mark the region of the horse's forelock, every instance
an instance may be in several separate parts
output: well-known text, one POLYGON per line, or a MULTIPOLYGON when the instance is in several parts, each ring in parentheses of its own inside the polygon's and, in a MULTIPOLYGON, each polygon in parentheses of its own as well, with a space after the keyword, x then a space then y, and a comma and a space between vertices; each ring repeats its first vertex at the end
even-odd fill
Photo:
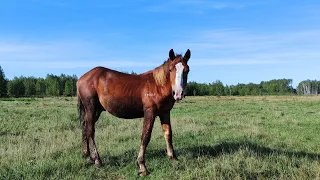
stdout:
MULTIPOLYGON (((157 85, 163 86, 166 82, 167 83, 168 78, 167 75, 169 71, 170 67, 170 61, 171 61, 169 57, 167 61, 163 61, 165 62, 160 66, 153 70, 153 76, 157 85)), ((179 60, 177 61, 183 60, 183 58, 181 54, 177 54, 175 60, 179 60)))

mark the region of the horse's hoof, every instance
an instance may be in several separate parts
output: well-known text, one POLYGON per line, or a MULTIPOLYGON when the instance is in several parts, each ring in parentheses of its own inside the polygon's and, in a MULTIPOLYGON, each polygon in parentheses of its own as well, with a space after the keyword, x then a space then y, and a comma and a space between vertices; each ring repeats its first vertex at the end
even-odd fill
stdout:
POLYGON ((87 156, 87 162, 90 164, 94 164, 94 160, 89 156, 88 158, 87 156))
POLYGON ((149 175, 149 173, 146 169, 146 171, 139 172, 138 175, 141 177, 149 175))
POLYGON ((90 156, 90 154, 86 152, 83 152, 82 155, 83 158, 86 158, 90 156))
POLYGON ((168 157, 172 162, 177 163, 178 163, 178 161, 177 157, 173 156, 170 156, 168 157))
POLYGON ((100 160, 98 159, 96 159, 95 162, 95 164, 97 168, 101 168, 102 164, 100 160))

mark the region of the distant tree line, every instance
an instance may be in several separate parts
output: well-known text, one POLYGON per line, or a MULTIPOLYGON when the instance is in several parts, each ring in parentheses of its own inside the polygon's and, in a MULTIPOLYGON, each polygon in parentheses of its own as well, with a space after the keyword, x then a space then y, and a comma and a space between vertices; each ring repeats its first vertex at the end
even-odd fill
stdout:
POLYGON ((3 71, 0 65, 0 97, 34 97, 57 96, 76 96, 76 83, 78 79, 76 75, 71 76, 63 74, 59 76, 48 74, 45 78, 25 77, 21 76, 19 77, 15 77, 11 80, 6 79, 3 71))
POLYGON ((301 82, 300 82, 297 88, 297 94, 300 95, 318 95, 320 92, 320 81, 314 80, 306 80, 301 82))
POLYGON ((222 82, 218 80, 212 83, 207 84, 205 83, 189 82, 186 89, 186 95, 189 96, 232 96, 265 95, 283 95, 296 94, 296 90, 292 86, 292 79, 275 79, 268 81, 263 81, 259 84, 250 83, 248 84, 242 84, 232 85, 228 86, 223 84, 222 82))
MULTIPOLYGON (((71 75, 73 76, 62 74, 60 76, 49 74, 44 78, 26 77, 22 76, 18 77, 14 77, 14 79, 10 80, 6 79, 3 70, 0 65, 0 98, 3 97, 36 97, 59 96, 76 96, 76 83, 78 79, 76 75, 71 75)), ((132 71, 130 74, 138 74, 132 71)), ((128 73, 127 71, 123 73, 128 73)))
MULTIPOLYGON (((247 84, 225 85, 220 81, 218 80, 212 83, 206 83, 188 82, 185 92, 186 96, 244 96, 273 95, 290 95, 294 94, 301 95, 318 95, 320 92, 320 81, 314 80, 307 80, 300 82, 296 89, 292 87, 292 79, 275 79, 268 81, 263 81, 258 84, 251 83, 247 84)), ((5 75, 0 65, 0 97, 34 97, 57 96, 76 96, 76 83, 78 79, 76 75, 71 76, 63 74, 59 76, 48 74, 46 78, 24 77, 22 76, 9 80, 5 78, 5 75)), ((137 74, 133 70, 130 74, 137 74)))
POLYGON ((2 68, 1 67, 0 65, 0 97, 6 97, 7 93, 7 85, 8 81, 5 77, 5 75, 2 68))
POLYGON ((34 97, 55 96, 76 96, 76 83, 78 79, 75 75, 71 76, 62 74, 59 76, 49 74, 44 78, 26 77, 20 76, 22 77, 16 77, 12 80, 7 80, 7 95, 11 97, 34 97))

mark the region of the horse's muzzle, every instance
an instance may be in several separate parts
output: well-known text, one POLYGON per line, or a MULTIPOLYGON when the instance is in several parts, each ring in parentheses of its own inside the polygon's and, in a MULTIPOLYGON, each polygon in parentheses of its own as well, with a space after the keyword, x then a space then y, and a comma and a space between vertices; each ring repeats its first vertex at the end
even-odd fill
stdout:
POLYGON ((183 91, 179 90, 181 91, 177 90, 179 91, 173 91, 172 94, 175 100, 178 102, 183 99, 184 95, 183 97, 183 91))

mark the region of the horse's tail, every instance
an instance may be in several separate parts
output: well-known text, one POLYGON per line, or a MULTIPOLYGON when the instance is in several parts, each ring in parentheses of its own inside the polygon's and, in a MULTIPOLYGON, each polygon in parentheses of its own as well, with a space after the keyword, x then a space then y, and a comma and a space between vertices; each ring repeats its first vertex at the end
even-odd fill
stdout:
POLYGON ((78 93, 77 95, 78 101, 78 110, 80 125, 82 126, 84 124, 85 120, 85 109, 80 97, 78 93))

